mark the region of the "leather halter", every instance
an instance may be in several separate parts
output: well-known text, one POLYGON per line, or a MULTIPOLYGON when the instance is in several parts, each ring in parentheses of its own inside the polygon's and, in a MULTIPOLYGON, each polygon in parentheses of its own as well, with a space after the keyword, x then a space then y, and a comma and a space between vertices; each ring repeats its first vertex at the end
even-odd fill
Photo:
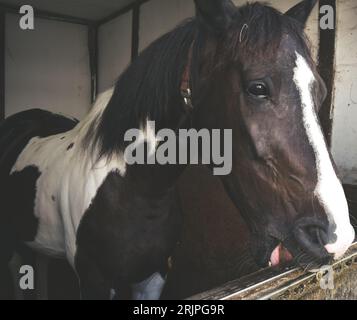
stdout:
POLYGON ((188 59, 188 61, 183 74, 180 89, 182 98, 183 98, 185 110, 186 112, 190 112, 192 111, 194 107, 192 101, 192 91, 190 87, 190 77, 192 62, 193 48, 193 44, 192 44, 189 50, 188 59))
POLYGON ((183 126, 189 122, 189 125, 192 126, 192 112, 194 108, 192 101, 192 91, 190 87, 190 78, 192 62, 193 48, 193 44, 192 44, 189 50, 188 59, 187 65, 185 67, 184 72, 182 76, 180 88, 180 92, 183 99, 183 107, 185 113, 184 115, 180 120, 176 128, 176 131, 182 128, 182 126, 183 126))

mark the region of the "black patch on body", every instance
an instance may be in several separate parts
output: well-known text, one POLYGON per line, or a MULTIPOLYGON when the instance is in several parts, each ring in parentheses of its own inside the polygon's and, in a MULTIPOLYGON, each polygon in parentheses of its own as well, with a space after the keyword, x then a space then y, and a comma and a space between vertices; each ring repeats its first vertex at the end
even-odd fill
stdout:
POLYGON ((34 109, 15 114, 0 123, 0 263, 5 251, 7 256, 4 260, 9 259, 16 243, 23 241, 33 241, 36 235, 38 226, 38 221, 34 214, 34 208, 36 192, 36 183, 41 174, 37 168, 30 166, 25 168, 20 172, 16 172, 10 175, 10 172, 22 150, 26 147, 29 141, 34 137, 46 137, 64 132, 73 129, 78 122, 74 120, 42 110, 34 109))
POLYGON ((16 172, 11 175, 8 180, 8 187, 4 194, 6 195, 5 202, 5 211, 11 213, 10 218, 10 222, 14 229, 16 234, 16 239, 23 241, 33 241, 36 237, 38 225, 38 220, 34 215, 34 211, 36 192, 36 183, 41 174, 36 167, 28 167, 20 172, 16 172))
POLYGON ((178 210, 174 207, 176 203, 173 198, 175 194, 174 189, 160 196, 141 196, 133 184, 115 172, 109 174, 103 184, 98 190, 92 204, 85 214, 80 224, 77 235, 77 244, 76 267, 83 284, 88 276, 90 281, 99 276, 103 278, 101 282, 106 283, 109 288, 118 288, 122 291, 127 285, 140 282, 156 272, 162 271, 167 265, 167 260, 171 255, 178 238, 181 227, 181 218, 178 210))
POLYGON ((75 143, 71 143, 67 148, 67 152, 68 151, 73 148, 74 144, 75 143))

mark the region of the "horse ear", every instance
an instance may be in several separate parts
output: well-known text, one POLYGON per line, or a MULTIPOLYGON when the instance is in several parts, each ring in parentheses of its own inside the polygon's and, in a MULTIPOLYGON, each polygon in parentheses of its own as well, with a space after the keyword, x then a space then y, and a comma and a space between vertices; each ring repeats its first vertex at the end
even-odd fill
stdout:
POLYGON ((229 26, 232 19, 233 14, 236 7, 231 0, 194 0, 196 5, 196 15, 200 22, 214 31, 219 32, 225 31, 229 26))
POLYGON ((286 12, 285 15, 295 19, 302 23, 305 26, 308 19, 311 13, 317 2, 317 0, 304 0, 299 3, 286 12))

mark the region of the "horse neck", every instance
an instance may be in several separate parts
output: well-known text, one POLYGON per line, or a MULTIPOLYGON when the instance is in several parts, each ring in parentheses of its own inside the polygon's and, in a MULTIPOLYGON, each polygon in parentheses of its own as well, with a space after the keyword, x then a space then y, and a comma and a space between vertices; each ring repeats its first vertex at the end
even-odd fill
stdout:
MULTIPOLYGON (((148 164, 146 160, 145 164, 130 166, 128 172, 130 172, 130 176, 134 181, 138 181, 141 185, 150 190, 161 192, 172 189, 185 169, 187 165, 180 165, 178 160, 175 164, 166 164, 162 165, 157 163, 157 148, 155 154, 155 164, 148 164)), ((183 125, 187 123, 191 123, 187 120, 187 115, 183 115, 180 120, 171 121, 166 125, 158 120, 159 126, 154 132, 153 127, 147 131, 146 125, 142 126, 142 131, 145 137, 145 141, 148 143, 147 149, 150 149, 150 146, 156 145, 157 139, 155 133, 162 129, 169 129, 178 134, 179 125, 183 125)), ((173 147, 177 148, 176 143, 173 147)), ((179 155, 177 154, 177 161, 179 155)))
MULTIPOLYGON (((124 150, 118 150, 110 157, 102 159, 101 164, 108 163, 108 166, 114 166, 113 162, 117 161, 120 168, 120 173, 129 179, 138 186, 138 190, 142 189, 146 192, 153 192, 162 193, 167 190, 171 190, 182 173, 185 167, 181 165, 150 165, 148 164, 129 166, 125 164, 124 155, 124 150)), ((97 100, 91 110, 87 115, 73 130, 73 134, 76 135, 81 142, 85 147, 84 152, 89 154, 92 153, 90 162, 95 162, 99 157, 99 151, 97 147, 91 150, 91 146, 95 145, 95 141, 85 141, 89 135, 94 139, 91 132, 97 128, 103 113, 107 107, 110 100, 113 94, 114 89, 113 88, 97 96, 97 100)), ((177 125, 174 120, 169 122, 172 130, 177 130, 177 125)), ((158 123, 161 123, 160 119, 149 119, 158 123)), ((186 116, 185 115, 180 119, 181 123, 186 116)), ((146 124, 142 124, 142 128, 145 128, 146 124)))

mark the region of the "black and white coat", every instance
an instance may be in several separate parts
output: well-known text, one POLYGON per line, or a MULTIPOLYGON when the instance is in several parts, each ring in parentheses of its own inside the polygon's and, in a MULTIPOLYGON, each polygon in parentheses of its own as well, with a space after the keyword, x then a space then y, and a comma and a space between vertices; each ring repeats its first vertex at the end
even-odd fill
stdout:
MULTIPOLYGON (((127 175, 132 176, 127 170, 122 153, 117 153, 109 157, 99 157, 97 152, 83 152, 83 139, 106 107, 114 91, 110 90, 100 96, 92 110, 86 118, 68 131, 49 136, 45 134, 31 138, 16 160, 4 187, 7 202, 6 211, 13 213, 13 227, 20 222, 23 215, 30 222, 22 227, 21 238, 28 246, 45 255, 66 258, 77 272, 81 282, 81 290, 84 298, 109 298, 111 288, 117 291, 118 296, 142 299, 158 299, 162 290, 167 269, 167 261, 177 239, 179 220, 178 211, 171 210, 173 195, 169 192, 155 196, 147 196, 131 178, 126 179, 127 175), (14 199, 14 194, 19 194, 18 198, 14 199), (26 200, 21 197, 25 195, 26 200)), ((59 117, 49 114, 47 121, 51 122, 50 117, 59 117)), ((20 233, 13 229, 14 234, 20 233)))

